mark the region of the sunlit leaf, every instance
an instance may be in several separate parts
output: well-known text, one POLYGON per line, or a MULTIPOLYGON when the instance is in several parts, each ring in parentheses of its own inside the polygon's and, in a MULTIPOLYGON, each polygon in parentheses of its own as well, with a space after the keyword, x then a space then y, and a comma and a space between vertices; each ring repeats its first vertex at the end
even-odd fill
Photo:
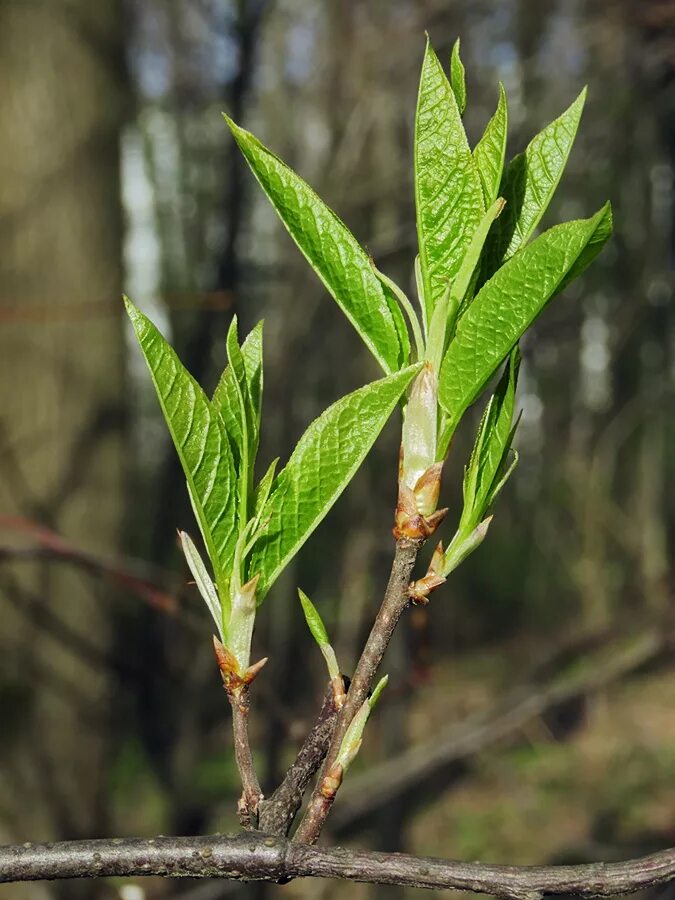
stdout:
POLYGON ((252 555, 249 570, 249 577, 259 573, 261 578, 258 588, 259 601, 263 598, 279 574, 323 519, 352 478, 420 366, 411 367, 361 388, 336 402, 308 427, 275 483, 275 487, 263 512, 263 517, 269 517, 269 522, 252 555))
POLYGON ((465 410, 477 397, 511 349, 557 291, 606 220, 608 206, 589 219, 573 221, 556 226, 543 234, 508 261, 481 289, 458 324, 454 338, 448 348, 442 364, 439 386, 439 399, 449 418, 449 432, 453 430, 465 410))
POLYGON ((397 371, 408 361, 410 346, 405 321, 396 301, 384 288, 373 271, 368 257, 349 230, 337 216, 295 172, 269 150, 255 137, 225 117, 235 139, 253 172, 287 229, 314 270, 358 332, 386 373, 397 371))
POLYGON ((506 95, 503 86, 500 82, 500 95, 496 111, 488 123, 483 135, 474 149, 473 154, 481 182, 485 206, 489 207, 498 196, 503 173, 506 148, 508 121, 508 115, 506 95))
POLYGON ((148 318, 126 298, 127 310, 150 372, 162 410, 184 471, 193 506, 214 570, 221 600, 224 605, 229 602, 229 581, 237 536, 237 491, 235 467, 229 441, 222 423, 199 385, 186 370, 171 347, 148 318))
POLYGON ((485 211, 480 179, 466 136, 454 92, 432 48, 428 43, 423 64, 419 90, 415 130, 415 170, 414 174, 419 252, 427 323, 431 321, 434 307, 443 297, 449 280, 456 276, 467 248, 485 211))

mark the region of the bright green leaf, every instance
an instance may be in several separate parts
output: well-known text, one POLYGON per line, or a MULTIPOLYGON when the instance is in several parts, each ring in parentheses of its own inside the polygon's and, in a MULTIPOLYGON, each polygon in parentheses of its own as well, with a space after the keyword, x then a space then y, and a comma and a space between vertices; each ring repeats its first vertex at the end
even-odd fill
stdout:
POLYGON ((596 233, 598 226, 607 216, 606 206, 590 219, 573 221, 556 226, 543 234, 506 263, 481 289, 458 324, 454 338, 449 346, 442 364, 439 386, 439 399, 449 418, 449 434, 453 431, 465 410, 477 397, 511 349, 557 291, 596 233))
POLYGON ((151 375, 162 410, 184 471, 193 505, 215 574, 222 604, 229 603, 229 582, 237 536, 237 492, 235 467, 228 439, 221 422, 200 386, 185 369, 173 350, 149 319, 125 297, 126 307, 151 375))
MULTIPOLYGON (((253 423, 249 437, 249 455, 254 461, 257 451, 260 425, 263 375, 262 358, 262 331, 263 323, 259 322, 246 338, 241 348, 248 398, 249 420, 253 423)), ((228 365, 222 375, 213 396, 212 405, 220 414, 233 447, 236 451, 238 464, 243 439, 239 406, 239 392, 232 367, 228 365)))
POLYGON ((271 517, 267 529, 258 542, 250 561, 249 576, 260 573, 261 579, 258 589, 259 601, 263 598, 280 573, 328 512, 347 485, 364 459, 406 388, 420 368, 417 364, 359 389, 335 403, 310 425, 298 443, 285 468, 278 476, 275 487, 263 512, 264 517, 271 517))
POLYGON ((481 182, 485 206, 489 207, 497 198, 503 173, 506 148, 508 121, 508 113, 506 95, 503 86, 500 82, 500 95, 496 111, 488 123, 483 135, 474 149, 473 154, 481 182))
POLYGON ((394 372, 407 362, 410 347, 405 321, 395 299, 388 294, 372 270, 368 256, 348 229, 305 182, 255 137, 225 117, 235 139, 253 172, 293 239, 320 279, 349 319, 386 373, 394 372))
POLYGON ((319 647, 331 644, 322 619, 318 611, 308 596, 298 587, 298 592, 306 622, 311 633, 319 647))
POLYGON ((520 360, 517 346, 512 352, 508 363, 496 389, 487 406, 481 421, 471 458, 466 470, 464 484, 464 508, 459 528, 462 533, 473 528, 483 519, 487 511, 489 499, 500 478, 505 460, 511 443, 517 379, 520 360))
POLYGON ((272 486, 279 460, 278 456, 270 464, 266 472, 260 481, 255 491, 254 512, 256 516, 260 515, 268 499, 272 486))
POLYGON ((480 178, 469 147, 454 92, 432 48, 428 43, 422 69, 415 127, 415 192, 419 249, 427 324, 431 321, 434 306, 443 298, 449 280, 456 276, 467 248, 485 212, 480 178))
POLYGON ((460 114, 463 115, 466 108, 467 98, 465 75, 465 68, 461 60, 460 53, 460 40, 458 37, 453 46, 450 68, 451 74, 451 83, 452 87, 460 114))
POLYGON ((603 209, 603 215, 598 222, 596 228, 586 246, 558 288, 558 292, 562 291, 568 284, 579 276, 594 260, 612 235, 613 229, 613 219, 611 206, 607 204, 603 209))
POLYGON ((507 202, 505 211, 494 231, 487 254, 487 268, 485 273, 488 278, 502 262, 510 258, 529 240, 549 205, 563 173, 572 148, 585 102, 586 92, 585 88, 566 111, 534 137, 524 152, 515 157, 508 166, 500 192, 507 202))

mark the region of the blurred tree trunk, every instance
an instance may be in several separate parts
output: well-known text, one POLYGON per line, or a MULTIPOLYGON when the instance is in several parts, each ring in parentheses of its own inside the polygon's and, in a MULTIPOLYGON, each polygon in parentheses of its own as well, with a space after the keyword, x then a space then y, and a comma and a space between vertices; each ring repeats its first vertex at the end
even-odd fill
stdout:
MULTIPOLYGON (((54 528, 80 547, 113 555, 120 546, 123 475, 122 413, 124 348, 120 301, 122 241, 118 144, 127 100, 121 0, 54 0, 48 4, 5 1, 0 3, 0 217, 0 316, 0 514, 29 518, 54 528)), ((105 825, 105 764, 111 741, 108 727, 85 728, 79 701, 107 722, 112 674, 105 663, 109 631, 106 607, 82 578, 61 568, 37 563, 31 568, 24 564, 11 587, 0 572, 1 659, 0 689, 13 693, 17 714, 0 741, 0 839, 72 837, 98 833, 105 825), (66 632, 59 637, 41 620, 41 605, 62 620, 66 632), (64 681, 77 687, 78 704, 56 687, 64 681), (75 649, 84 640, 88 646, 87 659, 75 649)))

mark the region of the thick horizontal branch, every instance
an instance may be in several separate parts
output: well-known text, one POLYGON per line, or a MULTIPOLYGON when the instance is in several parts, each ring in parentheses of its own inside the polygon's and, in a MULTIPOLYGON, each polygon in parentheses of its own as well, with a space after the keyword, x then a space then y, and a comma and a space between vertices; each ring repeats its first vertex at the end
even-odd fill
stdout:
POLYGON ((234 836, 217 835, 191 838, 111 839, 0 847, 0 883, 85 877, 146 875, 204 877, 270 881, 299 877, 325 877, 372 883, 435 889, 455 889, 489 894, 511 900, 534 900, 545 895, 610 896, 630 893, 675 879, 675 848, 631 861, 577 865, 521 867, 481 864, 350 849, 316 847, 258 833, 244 833, 234 836))

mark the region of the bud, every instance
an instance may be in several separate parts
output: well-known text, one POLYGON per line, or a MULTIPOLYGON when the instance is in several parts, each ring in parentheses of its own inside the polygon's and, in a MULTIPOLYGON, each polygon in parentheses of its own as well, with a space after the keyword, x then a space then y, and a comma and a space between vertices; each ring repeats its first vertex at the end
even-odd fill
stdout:
POLYGON ((415 379, 406 408, 402 432, 402 480, 406 487, 414 489, 419 480, 436 461, 437 438, 438 378, 431 365, 427 361, 415 379))
POLYGON ((439 542, 433 553, 427 573, 423 578, 411 583, 408 592, 412 602, 417 605, 425 605, 428 601, 429 596, 431 592, 445 583, 446 579, 442 572, 444 558, 444 554, 442 542, 439 542))

